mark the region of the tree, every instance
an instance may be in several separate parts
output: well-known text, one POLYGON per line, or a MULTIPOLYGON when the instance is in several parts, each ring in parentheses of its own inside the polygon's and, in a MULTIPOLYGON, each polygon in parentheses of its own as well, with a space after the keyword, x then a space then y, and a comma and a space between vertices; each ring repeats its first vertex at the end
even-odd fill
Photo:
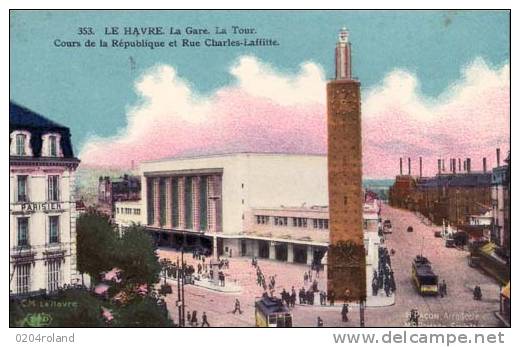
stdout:
POLYGON ((45 295, 24 300, 12 299, 10 302, 10 327, 101 327, 106 326, 101 315, 101 307, 103 303, 100 299, 94 296, 87 290, 80 288, 70 288, 68 289, 60 290, 57 294, 50 296, 45 295))
POLYGON ((155 285, 159 280, 159 275, 161 270, 161 266, 158 261, 158 257, 155 253, 153 238, 146 232, 144 226, 133 224, 125 229, 124 233, 120 240, 117 255, 116 266, 122 270, 123 283, 139 285, 144 284, 151 286, 155 285))
POLYGON ((77 264, 79 273, 88 273, 94 280, 98 280, 101 272, 111 270, 115 264, 115 255, 118 251, 118 238, 114 226, 105 215, 91 209, 77 219, 77 264))
POLYGON ((114 311, 114 318, 113 327, 173 327, 173 322, 169 317, 165 303, 153 296, 146 296, 134 299, 130 304, 120 307, 114 311))

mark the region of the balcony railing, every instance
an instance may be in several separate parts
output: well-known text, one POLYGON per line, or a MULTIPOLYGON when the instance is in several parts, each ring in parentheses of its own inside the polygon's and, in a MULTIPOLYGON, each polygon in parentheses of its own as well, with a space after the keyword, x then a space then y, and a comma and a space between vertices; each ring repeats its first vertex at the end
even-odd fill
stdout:
POLYGON ((29 202, 29 198, 27 194, 18 194, 17 197, 17 202, 29 202))

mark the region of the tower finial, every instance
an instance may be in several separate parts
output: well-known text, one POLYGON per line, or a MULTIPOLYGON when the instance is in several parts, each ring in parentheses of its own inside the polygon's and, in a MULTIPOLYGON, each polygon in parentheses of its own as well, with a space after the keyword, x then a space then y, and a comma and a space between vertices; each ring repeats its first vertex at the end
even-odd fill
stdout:
POLYGON ((344 27, 339 31, 338 40, 336 46, 336 80, 352 80, 351 67, 351 58, 349 37, 349 33, 346 27, 344 27))
POLYGON ((349 32, 345 26, 343 26, 340 31, 338 37, 338 42, 345 43, 349 42, 348 41, 349 32))

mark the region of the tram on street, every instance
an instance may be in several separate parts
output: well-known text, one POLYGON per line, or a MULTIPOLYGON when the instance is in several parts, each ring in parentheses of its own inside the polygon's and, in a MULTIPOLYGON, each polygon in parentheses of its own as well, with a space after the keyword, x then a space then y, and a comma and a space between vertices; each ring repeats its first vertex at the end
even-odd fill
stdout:
POLYGON ((282 300, 278 298, 263 297, 255 302, 255 327, 292 327, 292 315, 288 309, 283 304, 282 300))
POLYGON ((421 255, 417 255, 412 264, 412 279, 418 290, 421 295, 438 295, 438 276, 434 273, 429 260, 421 255))

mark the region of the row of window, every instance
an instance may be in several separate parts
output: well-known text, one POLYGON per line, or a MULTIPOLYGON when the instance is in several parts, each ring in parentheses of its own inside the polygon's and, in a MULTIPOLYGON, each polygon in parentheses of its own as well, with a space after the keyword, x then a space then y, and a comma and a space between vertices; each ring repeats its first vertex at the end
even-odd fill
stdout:
MULTIPOLYGON (((23 133, 17 133, 15 136, 14 150, 14 154, 18 156, 26 156, 30 154, 27 151, 28 145, 30 140, 27 134, 23 133)), ((59 153, 59 145, 58 136, 54 135, 48 135, 44 141, 44 146, 46 149, 46 155, 50 157, 58 157, 59 153)))
MULTIPOLYGON (((294 227, 307 228, 308 224, 308 218, 298 217, 291 217, 292 226, 294 227)), ((328 223, 328 219, 311 219, 313 224, 313 228, 318 229, 329 229, 328 223)), ((288 217, 273 216, 274 225, 279 226, 288 226, 288 217)), ((256 215, 256 224, 270 224, 270 216, 260 215, 256 215)))
MULTIPOLYGON (((17 220, 18 224, 17 233, 17 247, 30 247, 29 232, 29 218, 23 217, 17 220)), ((48 244, 55 244, 60 242, 60 216, 48 216, 48 238, 47 240, 48 244)))
MULTIPOLYGON (((47 178, 47 201, 60 201, 60 175, 48 175, 47 178)), ((17 202, 29 202, 28 175, 17 175, 17 202)))
POLYGON ((116 213, 119 214, 129 214, 140 215, 141 213, 141 212, 140 208, 121 208, 117 207, 116 209, 116 213))
MULTIPOLYGON (((31 287, 31 267, 33 266, 29 263, 25 264, 16 264, 16 294, 25 294, 29 292, 31 287)), ((61 269, 62 259, 58 259, 54 260, 46 260, 47 272, 47 290, 50 292, 55 292, 59 288, 61 281, 61 269)))

